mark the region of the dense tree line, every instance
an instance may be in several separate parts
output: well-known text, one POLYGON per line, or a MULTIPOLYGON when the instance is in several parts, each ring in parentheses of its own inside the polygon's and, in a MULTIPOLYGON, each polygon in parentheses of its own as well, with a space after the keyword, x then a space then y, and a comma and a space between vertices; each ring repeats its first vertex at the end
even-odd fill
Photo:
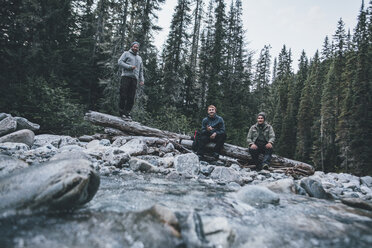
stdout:
POLYGON ((91 127, 82 120, 83 114, 90 109, 118 115, 119 83, 119 71, 117 60, 123 51, 128 50, 132 41, 136 40, 141 43, 140 51, 145 67, 145 87, 139 88, 133 114, 135 119, 147 124, 172 131, 189 133, 200 127, 200 122, 209 104, 216 104, 219 115, 223 116, 227 128, 228 142, 244 146, 248 129, 254 122, 258 111, 265 111, 276 132, 277 140, 274 151, 281 155, 310 163, 325 171, 344 171, 358 173, 372 173, 372 163, 368 160, 372 150, 372 74, 372 1, 367 8, 362 4, 355 29, 347 32, 341 18, 332 38, 325 37, 323 47, 310 58, 303 52, 298 63, 298 70, 294 73, 291 49, 284 45, 278 57, 272 59, 269 43, 259 52, 257 61, 253 61, 253 52, 249 50, 246 40, 255 38, 246 36, 242 21, 242 0, 233 0, 227 5, 225 0, 178 0, 171 22, 169 33, 160 52, 154 45, 154 40, 160 27, 156 25, 157 15, 166 0, 4 0, 0 13, 0 85, 0 111, 24 116, 40 124, 43 131, 76 135, 92 131, 91 127))

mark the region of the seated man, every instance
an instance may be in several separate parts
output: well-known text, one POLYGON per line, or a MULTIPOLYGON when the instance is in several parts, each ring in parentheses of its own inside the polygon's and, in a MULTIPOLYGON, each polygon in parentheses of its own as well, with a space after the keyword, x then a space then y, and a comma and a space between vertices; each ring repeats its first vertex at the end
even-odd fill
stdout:
POLYGON ((250 153, 255 164, 258 170, 264 169, 268 169, 272 156, 273 146, 275 139, 275 134, 273 129, 271 125, 267 124, 265 121, 266 115, 264 112, 260 112, 257 117, 257 123, 252 126, 249 131, 247 136, 247 140, 249 148, 249 153, 250 153), (260 164, 259 157, 260 153, 264 155, 263 161, 260 164))
POLYGON ((216 108, 213 104, 207 107, 208 114, 209 115, 202 120, 202 129, 201 134, 200 141, 197 153, 201 159, 202 157, 203 159, 205 147, 210 141, 216 143, 213 154, 214 158, 218 159, 220 153, 223 147, 224 143, 226 139, 225 128, 224 122, 222 117, 218 116, 216 113, 216 108))

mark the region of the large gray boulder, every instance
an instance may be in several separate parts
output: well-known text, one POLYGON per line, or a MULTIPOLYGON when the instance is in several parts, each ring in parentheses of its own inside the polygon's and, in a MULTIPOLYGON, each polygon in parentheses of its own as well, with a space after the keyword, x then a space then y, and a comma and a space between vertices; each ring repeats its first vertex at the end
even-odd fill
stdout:
POLYGON ((319 181, 309 178, 305 178, 301 180, 300 185, 301 187, 305 189, 306 193, 311 197, 313 197, 321 199, 333 199, 332 195, 326 192, 323 187, 321 183, 319 181))
POLYGON ((33 145, 34 141, 35 135, 33 131, 27 129, 23 129, 6 135, 0 138, 0 143, 10 142, 15 143, 23 143, 29 146, 30 147, 33 145))
POLYGON ((229 167, 217 166, 216 166, 212 172, 210 176, 212 179, 217 181, 224 182, 234 182, 241 183, 242 180, 240 176, 239 172, 234 169, 229 167))
POLYGON ((17 126, 17 124, 16 120, 12 117, 7 117, 0 121, 0 136, 2 136, 10 133, 16 130, 17 126))
POLYGON ((36 131, 40 129, 40 125, 33 123, 29 121, 25 118, 21 117, 14 117, 17 123, 17 130, 28 129, 34 131, 36 131))
POLYGON ((77 145, 79 142, 77 138, 73 138, 69 136, 52 135, 48 134, 43 134, 35 136, 35 140, 33 146, 33 148, 35 148, 51 144, 57 148, 60 148, 67 145, 77 145))
POLYGON ((11 117, 11 115, 6 113, 0 113, 0 121, 8 117, 11 117))
POLYGON ((237 199, 243 202, 252 206, 256 206, 261 207, 265 206, 268 204, 279 204, 280 199, 278 195, 265 187, 253 185, 248 185, 239 190, 236 195, 237 199))
POLYGON ((7 155, 0 154, 0 177, 7 175, 15 171, 29 167, 27 163, 23 161, 12 157, 7 155))
POLYGON ((32 166, 22 170, 0 178, 0 211, 15 211, 25 209, 70 209, 84 204, 90 201, 98 190, 100 179, 92 167, 88 160, 78 159, 76 160, 72 159, 70 160, 63 160, 53 161, 36 166, 32 166))
POLYGON ((197 175, 199 173, 200 167, 199 159, 197 155, 193 153, 186 153, 188 154, 184 154, 175 156, 174 161, 174 166, 177 172, 184 175, 185 176, 189 177, 193 177, 197 175))
POLYGON ((133 139, 126 143, 122 146, 119 148, 122 150, 126 153, 133 156, 146 154, 148 148, 145 142, 139 139, 133 139))

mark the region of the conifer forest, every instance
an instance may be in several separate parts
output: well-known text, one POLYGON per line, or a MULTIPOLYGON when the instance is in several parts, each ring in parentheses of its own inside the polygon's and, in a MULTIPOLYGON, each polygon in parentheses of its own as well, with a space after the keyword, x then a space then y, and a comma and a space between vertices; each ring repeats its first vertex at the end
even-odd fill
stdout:
POLYGON ((217 113, 224 118, 229 143, 246 147, 246 137, 249 127, 256 122, 257 112, 264 111, 276 134, 275 153, 283 156, 312 164, 317 170, 353 173, 359 175, 372 175, 372 2, 361 1, 360 11, 354 14, 358 24, 351 30, 346 30, 342 18, 335 25, 334 34, 324 38, 323 46, 314 54, 303 53, 299 61, 293 61, 290 47, 283 45, 279 54, 271 54, 270 40, 254 58, 247 41, 256 39, 245 35, 242 18, 242 0, 178 0, 165 43, 160 51, 154 44, 159 27, 156 23, 160 9, 166 4, 166 0, 2 0, 0 11, 0 111, 24 117, 41 125, 41 132, 72 135, 92 133, 97 131, 82 118, 89 109, 118 116, 120 72, 117 62, 123 51, 128 50, 133 40, 140 42, 140 55, 144 62, 145 86, 137 89, 136 102, 132 113, 135 120, 147 125, 170 131, 189 134, 200 128, 202 118, 206 116, 206 107, 211 104, 217 106, 217 113), (294 62, 299 67, 294 72, 294 62))

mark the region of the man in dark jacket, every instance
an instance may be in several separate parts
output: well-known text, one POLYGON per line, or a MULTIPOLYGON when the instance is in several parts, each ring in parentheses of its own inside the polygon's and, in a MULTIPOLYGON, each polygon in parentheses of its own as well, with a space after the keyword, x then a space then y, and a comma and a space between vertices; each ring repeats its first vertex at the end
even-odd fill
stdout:
POLYGON ((119 59, 117 64, 122 68, 120 88, 119 114, 126 118, 131 119, 130 112, 134 104, 135 96, 137 87, 137 83, 144 86, 143 67, 142 58, 137 54, 139 49, 139 42, 133 42, 129 51, 124 52, 119 59))
POLYGON ((207 110, 209 115, 202 120, 202 128, 199 147, 198 148, 197 154, 202 158, 204 154, 205 146, 210 142, 216 143, 213 154, 214 158, 218 159, 219 155, 220 154, 226 139, 225 127, 224 123, 223 118, 216 114, 216 108, 214 105, 210 105, 207 110))
POLYGON ((275 139, 275 134, 273 129, 271 125, 267 124, 265 120, 267 115, 263 112, 260 112, 257 117, 257 123, 251 127, 249 131, 247 136, 247 140, 249 148, 249 153, 250 153, 255 164, 258 170, 264 169, 268 169, 272 156, 273 146, 275 139), (263 161, 260 164, 259 157, 260 153, 264 155, 263 161))

